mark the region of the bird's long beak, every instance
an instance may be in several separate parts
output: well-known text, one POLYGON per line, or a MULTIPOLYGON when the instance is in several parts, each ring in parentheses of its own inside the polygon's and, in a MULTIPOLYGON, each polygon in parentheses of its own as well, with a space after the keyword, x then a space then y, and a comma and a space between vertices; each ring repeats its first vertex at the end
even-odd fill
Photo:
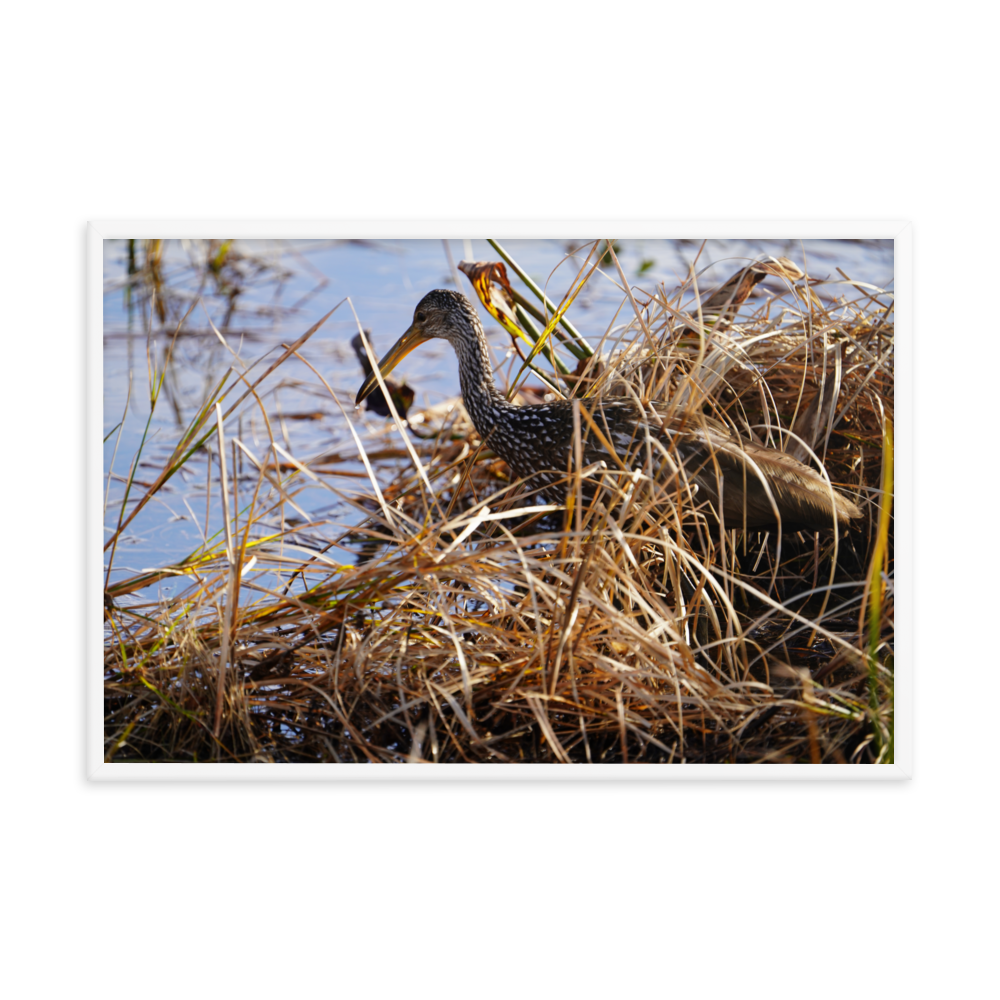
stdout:
MULTIPOLYGON (((428 337, 417 331, 411 326, 379 362, 377 371, 385 378, 398 364, 401 360, 418 346, 432 338, 428 337)), ((378 385, 378 375, 374 370, 365 380, 357 394, 356 405, 360 405, 363 401, 378 385)))

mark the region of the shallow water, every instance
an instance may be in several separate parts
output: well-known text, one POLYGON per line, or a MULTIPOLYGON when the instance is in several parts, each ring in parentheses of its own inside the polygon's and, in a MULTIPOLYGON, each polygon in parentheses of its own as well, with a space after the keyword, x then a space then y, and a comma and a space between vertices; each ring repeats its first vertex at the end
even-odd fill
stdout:
MULTIPOLYGON (((238 356, 248 363, 268 354, 258 371, 334 306, 345 300, 305 347, 302 353, 327 381, 362 435, 384 436, 389 422, 352 407, 362 376, 349 342, 361 323, 381 355, 408 326, 417 300, 431 288, 456 286, 443 241, 237 241, 232 249, 244 255, 242 279, 226 272, 201 284, 208 247, 203 241, 166 241, 160 266, 170 312, 164 324, 134 295, 129 309, 126 294, 128 241, 108 240, 104 247, 104 389, 105 477, 113 468, 105 517, 106 538, 116 527, 130 464, 139 447, 150 413, 149 358, 160 371, 180 313, 196 302, 175 344, 135 478, 140 484, 154 480, 198 407, 238 356), (222 332, 227 348, 212 330, 209 320, 222 332)), ((838 280, 837 266, 854 279, 891 289, 893 276, 893 241, 698 241, 634 240, 618 245, 618 258, 634 289, 650 291, 662 281, 670 291, 681 283, 696 256, 700 289, 723 282, 751 256, 787 256, 814 277, 838 280)), ((203 451, 163 488, 128 527, 117 545, 111 582, 183 559, 203 543, 207 509, 209 534, 221 529, 217 466, 206 496, 207 462, 203 451)), ((292 357, 264 382, 259 392, 276 438, 303 463, 332 452, 353 456, 357 453, 340 409, 307 366, 292 357)), ((572 243, 560 240, 503 240, 505 248, 558 303, 588 252, 566 259, 572 243)), ((458 391, 457 365, 448 344, 433 341, 405 359, 396 373, 416 389, 415 409, 453 397, 458 391)), ((595 344, 611 326, 629 322, 613 265, 594 277, 570 310, 570 319, 595 344)), ((360 516, 323 488, 310 487, 296 498, 303 513, 344 524, 356 523, 360 516)), ((259 407, 243 404, 241 417, 228 421, 226 430, 257 456, 263 456, 269 439, 259 407)), ((453 259, 496 260, 499 255, 484 241, 452 241, 448 245, 453 259)), ((509 351, 509 336, 479 307, 498 364, 509 351)), ((247 499, 257 475, 245 459, 237 489, 247 499)), ((332 481, 340 489, 369 491, 365 480, 338 477, 332 481)), ((178 584, 167 579, 149 590, 146 597, 172 593, 178 584)), ((768 281, 757 287, 765 294, 778 294, 781 285, 768 281)), ((474 298, 465 275, 457 274, 462 291, 474 298)), ((146 490, 134 485, 128 509, 146 490)), ((844 286, 829 286, 829 294, 843 294, 844 286)), ((360 463, 346 463, 345 471, 360 471, 360 463)), ((746 308, 756 308, 762 299, 751 297, 746 308)), ((339 533, 332 522, 329 537, 339 533)))

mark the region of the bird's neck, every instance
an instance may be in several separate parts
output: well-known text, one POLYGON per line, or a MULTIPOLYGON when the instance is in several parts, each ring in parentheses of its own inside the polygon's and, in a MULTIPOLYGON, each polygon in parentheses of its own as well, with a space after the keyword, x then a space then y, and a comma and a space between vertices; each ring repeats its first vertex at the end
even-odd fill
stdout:
POLYGON ((487 342, 478 319, 472 329, 473 336, 453 341, 460 367, 460 382, 464 405, 480 435, 487 435, 494 426, 499 412, 511 406, 495 385, 487 342))

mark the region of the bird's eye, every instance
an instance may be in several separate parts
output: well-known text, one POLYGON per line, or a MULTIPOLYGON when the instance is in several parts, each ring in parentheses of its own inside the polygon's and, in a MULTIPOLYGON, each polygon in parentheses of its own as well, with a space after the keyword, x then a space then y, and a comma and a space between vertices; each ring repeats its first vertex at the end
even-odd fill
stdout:
POLYGON ((422 312, 418 312, 415 317, 416 321, 421 323, 425 322, 426 318, 425 314, 422 312))

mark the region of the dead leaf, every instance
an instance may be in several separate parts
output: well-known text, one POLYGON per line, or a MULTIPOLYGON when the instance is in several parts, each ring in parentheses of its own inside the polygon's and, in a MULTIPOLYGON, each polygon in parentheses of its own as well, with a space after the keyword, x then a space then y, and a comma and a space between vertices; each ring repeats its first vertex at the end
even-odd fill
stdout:
POLYGON ((492 316, 513 336, 522 338, 529 345, 534 346, 533 342, 518 325, 515 312, 515 303, 504 263, 500 262, 481 261, 477 262, 463 261, 458 264, 458 268, 469 277, 481 302, 492 316))

